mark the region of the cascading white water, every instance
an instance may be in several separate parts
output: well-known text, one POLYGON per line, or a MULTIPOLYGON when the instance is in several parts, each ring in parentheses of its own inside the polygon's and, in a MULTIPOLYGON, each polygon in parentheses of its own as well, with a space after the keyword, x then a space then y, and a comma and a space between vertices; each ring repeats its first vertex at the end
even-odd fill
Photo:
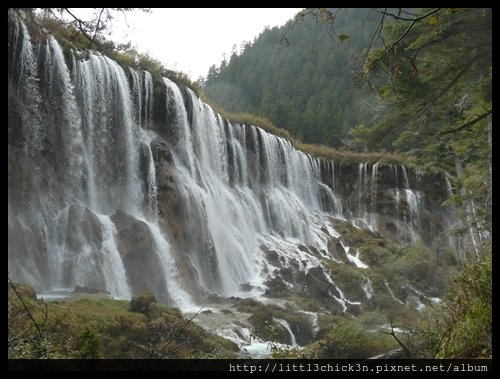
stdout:
POLYGON ((410 229, 412 237, 412 241, 415 242, 416 238, 416 233, 415 231, 420 229, 419 212, 418 200, 418 196, 415 192, 410 189, 405 189, 406 200, 408 208, 409 218, 408 222, 412 226, 410 229))
POLYGON ((286 320, 280 319, 276 319, 288 332, 290 336, 291 341, 290 346, 298 346, 295 336, 289 324, 286 320))
POLYGON ((367 210, 366 201, 364 197, 367 195, 368 184, 367 183, 367 162, 363 163, 359 163, 358 168, 358 186, 357 190, 358 194, 358 201, 357 205, 358 209, 357 216, 358 221, 362 223, 358 222, 358 226, 362 227, 366 227, 368 225, 367 218, 367 210))
POLYGON ((418 234, 420 230, 420 211, 419 207, 420 199, 420 194, 412 189, 411 189, 406 169, 405 167, 401 165, 401 169, 403 176, 404 192, 405 196, 404 197, 406 204, 407 211, 404 214, 404 219, 406 223, 410 226, 409 228, 412 242, 416 241, 418 234))
POLYGON ((25 170, 33 172, 30 188, 41 187, 39 191, 32 190, 26 194, 32 203, 32 207, 17 211, 16 218, 20 224, 24 223, 26 232, 40 239, 40 253, 45 255, 47 263, 33 267, 27 263, 18 264, 40 272, 22 276, 39 289, 65 288, 80 285, 109 291, 114 297, 129 298, 134 294, 130 291, 128 274, 117 240, 117 229, 110 215, 122 210, 138 220, 143 220, 152 234, 156 251, 164 267, 171 298, 176 305, 189 306, 189 296, 179 288, 181 281, 173 277, 172 263, 168 243, 161 234, 156 223, 158 212, 157 195, 158 189, 151 145, 153 137, 140 127, 148 125, 152 118, 153 92, 151 73, 131 71, 133 96, 124 70, 115 62, 97 53, 89 53, 86 60, 72 58, 71 72, 68 67, 61 46, 50 36, 45 45, 37 49, 32 46, 24 23, 15 21, 19 29, 13 39, 23 39, 17 58, 22 64, 17 76, 25 94, 20 98, 32 106, 31 112, 20 112, 26 119, 22 126, 30 128, 31 133, 26 135, 26 143, 45 138, 44 152, 32 148, 34 159, 26 163, 25 170), (146 155, 146 173, 142 174, 139 159, 141 147, 146 155), (38 172, 51 176, 51 181, 39 179, 38 172), (42 62, 38 68, 34 53, 39 54, 38 62, 42 62), (37 115, 33 116, 33 105, 37 107, 37 115), (51 111, 40 112, 42 107, 51 111), (50 160, 52 156, 57 157, 55 162, 50 160))
POLYGON ((410 186, 408 177, 407 172, 405 166, 401 165, 401 172, 402 170, 403 179, 404 189, 410 189, 410 186))
POLYGON ((401 304, 405 304, 403 302, 396 297, 393 291, 389 285, 389 284, 385 278, 384 280, 384 284, 393 299, 394 300, 401 304))
POLYGON ((171 253, 171 249, 165 237, 161 232, 157 224, 143 219, 142 221, 147 224, 152 234, 155 244, 155 248, 161 263, 172 302, 181 309, 187 311, 191 311, 199 309, 193 303, 190 296, 182 287, 182 279, 179 274, 176 267, 175 262, 171 253))
POLYGON ((371 280, 367 277, 365 276, 363 277, 362 288, 368 300, 370 300, 374 293, 371 280))
MULTIPOLYGON (((96 52, 89 52, 85 60, 73 55, 68 66, 61 46, 51 36, 44 45, 33 46, 23 23, 16 21, 8 46, 13 49, 9 72, 9 97, 19 96, 23 154, 15 155, 9 144, 9 162, 21 161, 9 187, 9 235, 15 243, 9 243, 9 268, 19 280, 26 280, 41 289, 64 288, 80 285, 104 289, 121 298, 133 296, 144 288, 155 291, 154 285, 167 287, 157 291, 183 309, 193 309, 192 297, 214 292, 226 296, 240 295, 243 287, 253 287, 251 294, 262 293, 265 281, 276 274, 271 263, 265 261, 262 246, 268 247, 287 264, 300 261, 299 270, 306 274, 314 267, 322 267, 334 298, 344 306, 360 304, 348 300, 332 279, 324 258, 343 263, 328 254, 328 243, 341 236, 332 228, 332 219, 348 221, 376 231, 378 224, 379 163, 372 164, 370 177, 367 163, 359 163, 357 188, 348 202, 343 197, 340 170, 331 161, 331 180, 322 181, 321 161, 295 149, 290 141, 270 134, 255 126, 234 124, 224 120, 189 89, 181 89, 169 79, 153 80, 151 73, 131 69, 126 71, 114 61, 96 52), (157 104, 156 85, 165 91, 165 113, 153 112, 157 104), (308 253, 306 246, 314 247, 316 251, 308 253)), ((411 224, 418 228, 419 195, 410 189, 405 169, 402 165, 411 224)), ((367 265, 346 250, 347 258, 359 268, 368 269, 367 265)), ((397 188, 396 203, 398 207, 399 192, 397 188)))
POLYGON ((370 230, 374 231, 378 229, 378 213, 377 206, 378 184, 378 174, 379 162, 375 162, 372 167, 371 184, 371 213, 369 214, 368 225, 370 230))
POLYGON ((399 183, 398 174, 398 167, 397 165, 393 165, 395 180, 395 216, 398 220, 399 217, 400 195, 399 183))
POLYGON ((131 293, 128 284, 124 267, 115 241, 116 229, 109 216, 102 215, 98 215, 102 229, 102 240, 103 270, 106 288, 114 297, 128 299, 131 297, 131 293))

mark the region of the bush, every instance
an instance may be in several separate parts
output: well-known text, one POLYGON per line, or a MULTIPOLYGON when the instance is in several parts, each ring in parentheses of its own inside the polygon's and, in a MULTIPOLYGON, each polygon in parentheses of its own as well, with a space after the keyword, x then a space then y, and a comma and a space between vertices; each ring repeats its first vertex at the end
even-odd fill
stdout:
POLYGON ((449 318, 452 329, 448 340, 441 350, 439 356, 445 358, 476 358, 482 355, 488 356, 492 354, 492 264, 491 255, 484 260, 476 259, 465 266, 463 271, 455 277, 446 300, 449 306, 449 318))
POLYGON ((130 300, 129 307, 130 312, 140 313, 148 316, 151 310, 151 305, 157 303, 157 301, 153 294, 147 292, 143 292, 130 300))
POLYGON ((389 336, 377 332, 373 333, 366 330, 366 327, 355 320, 350 320, 342 319, 331 328, 327 334, 324 340, 318 342, 314 358, 327 359, 353 359, 368 358, 396 348, 396 342, 389 336))
POLYGON ((99 348, 100 342, 100 337, 99 333, 90 326, 86 326, 79 334, 77 337, 77 342, 76 346, 77 350, 77 358, 84 359, 97 359, 101 357, 99 348))
POLYGON ((491 358, 492 352, 492 276, 491 255, 476 259, 468 263, 464 268, 452 281, 449 292, 442 304, 433 307, 426 315, 425 320, 415 327, 415 331, 408 340, 408 349, 411 358, 435 358, 454 359, 491 358))

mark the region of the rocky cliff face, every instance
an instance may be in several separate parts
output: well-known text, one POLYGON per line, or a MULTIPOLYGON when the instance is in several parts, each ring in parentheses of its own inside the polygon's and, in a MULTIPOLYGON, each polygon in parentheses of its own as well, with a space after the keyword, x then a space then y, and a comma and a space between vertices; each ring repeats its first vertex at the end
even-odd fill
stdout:
POLYGON ((402 243, 413 243, 420 237, 428 246, 437 238, 441 238, 443 232, 448 228, 451 221, 451 215, 449 209, 443 205, 449 195, 446 188, 446 180, 444 173, 430 174, 414 169, 408 169, 401 165, 389 164, 347 164, 340 162, 322 162, 321 169, 322 181, 332 188, 339 198, 345 216, 356 220, 357 224, 379 232, 386 237, 402 243))
MULTIPOLYGON (((52 37, 34 44, 23 21, 9 16, 9 157, 8 164, 9 186, 9 273, 14 280, 30 282, 38 291, 79 286, 107 289, 115 297, 127 298, 147 289, 159 299, 188 310, 211 296, 268 297, 299 301, 306 310, 328 309, 332 312, 358 314, 363 307, 368 309, 409 302, 419 307, 441 292, 445 284, 439 282, 433 256, 425 247, 442 238, 450 220, 449 210, 442 205, 447 196, 444 176, 432 176, 397 165, 327 162, 295 150, 290 142, 252 125, 239 125, 223 119, 193 93, 165 78, 153 78, 150 73, 123 67, 96 52, 81 60, 62 48, 52 37), (413 250, 395 250, 395 244, 408 245, 420 241, 421 261, 413 250)), ((278 327, 286 335, 286 323, 278 327)))

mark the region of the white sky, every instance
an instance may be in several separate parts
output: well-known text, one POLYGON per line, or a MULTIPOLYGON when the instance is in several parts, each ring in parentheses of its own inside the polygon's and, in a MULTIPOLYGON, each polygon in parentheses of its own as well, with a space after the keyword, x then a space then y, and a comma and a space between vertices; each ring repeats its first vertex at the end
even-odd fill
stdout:
POLYGON ((252 41, 267 26, 281 26, 302 9, 298 8, 159 8, 155 8, 149 13, 137 11, 126 12, 126 16, 117 13, 114 20, 111 39, 120 42, 131 41, 138 51, 148 53, 153 57, 159 60, 168 68, 182 71, 190 75, 192 80, 196 80, 200 76, 206 76, 209 67, 214 64, 219 65, 223 58, 222 54, 226 53, 229 60, 231 49, 235 43, 238 49, 243 41, 252 41), (125 17, 128 27, 125 26, 125 17))

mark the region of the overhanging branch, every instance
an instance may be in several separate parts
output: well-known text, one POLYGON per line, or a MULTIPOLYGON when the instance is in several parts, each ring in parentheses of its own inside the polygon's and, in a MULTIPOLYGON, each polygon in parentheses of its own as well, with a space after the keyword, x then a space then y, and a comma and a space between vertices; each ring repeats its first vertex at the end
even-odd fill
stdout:
POLYGON ((469 127, 484 119, 489 116, 492 112, 492 108, 485 113, 480 115, 476 118, 468 122, 453 129, 448 130, 441 132, 435 133, 431 133, 431 135, 444 135, 454 133, 460 131, 469 127))

